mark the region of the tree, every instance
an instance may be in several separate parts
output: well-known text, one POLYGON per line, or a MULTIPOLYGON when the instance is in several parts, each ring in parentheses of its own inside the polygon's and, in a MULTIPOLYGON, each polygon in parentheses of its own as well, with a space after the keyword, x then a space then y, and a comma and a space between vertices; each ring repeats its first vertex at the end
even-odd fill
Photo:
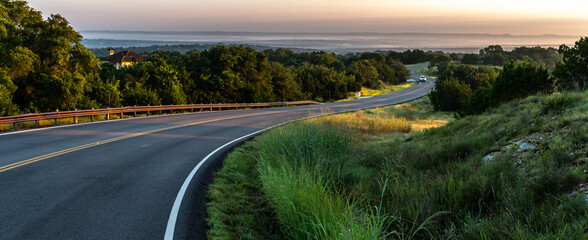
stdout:
POLYGON ((441 110, 445 110, 456 111, 469 114, 482 112, 488 108, 490 103, 489 98, 489 92, 496 77, 496 73, 492 67, 484 66, 475 67, 470 65, 458 64, 460 65, 452 65, 444 72, 439 77, 435 88, 431 93, 430 98, 435 108, 441 110))
POLYGON ((347 95, 347 86, 351 78, 341 73, 336 72, 333 68, 329 68, 321 65, 313 65, 305 62, 301 67, 297 69, 296 76, 297 81, 301 87, 303 92, 313 99, 335 100, 345 98, 347 95))
POLYGON ((437 82, 435 89, 432 90, 429 95, 429 98, 435 110, 448 111, 462 111, 467 104, 469 102, 473 95, 471 88, 466 84, 460 82, 456 79, 452 77, 446 80, 437 82))
POLYGON ((506 60, 505 53, 501 45, 491 45, 481 50, 480 49, 479 54, 485 64, 493 65, 495 66, 499 66, 503 65, 506 60))
POLYGON ((358 82, 362 83, 362 85, 371 88, 380 89, 382 86, 382 84, 379 84, 379 75, 378 71, 374 65, 368 60, 361 60, 354 63, 351 67, 351 71, 356 73, 355 78, 358 82))
POLYGON ((483 112, 489 108, 492 101, 491 100, 491 93, 492 87, 490 86, 488 87, 481 87, 474 91, 473 95, 469 101, 468 102, 465 108, 465 113, 470 114, 478 114, 483 112))
POLYGON ((563 54, 563 62, 557 64, 553 74, 557 79, 557 84, 559 88, 567 90, 584 91, 588 89, 588 37, 583 37, 578 41, 576 41, 574 47, 571 48, 565 45, 561 45, 559 49, 559 53, 563 54))
MULTIPOLYGON (((90 89, 86 91, 83 100, 83 108, 87 109, 92 108, 117 107, 123 105, 123 94, 119 89, 119 85, 120 81, 113 76, 110 79, 97 77, 89 79, 89 83, 90 89)), ((136 102, 131 104, 124 104, 127 105, 136 105, 136 102)))
POLYGON ((44 20, 41 13, 31 8, 23 1, 14 1, 0 0, 0 66, 16 86, 13 96, 13 101, 26 111, 52 111, 58 108, 64 110, 74 109, 83 106, 85 90, 90 89, 88 85, 88 79, 96 77, 98 61, 81 43, 82 36, 74 30, 66 19, 59 15, 52 15, 44 20))
POLYGON ((513 61, 508 61, 504 66, 502 70, 497 77, 492 87, 491 96, 491 100, 494 106, 495 105, 509 101, 513 99, 522 98, 540 92, 549 93, 554 90, 554 83, 553 78, 550 78, 546 68, 534 66, 531 61, 526 61, 517 63, 513 61))
POLYGON ((13 94, 16 89, 16 87, 12 82, 5 70, 0 68, 0 116, 5 116, 15 114, 18 110, 16 105, 12 102, 12 98, 13 94))
POLYGON ((411 50, 407 50, 401 53, 392 51, 386 56, 390 59, 395 59, 400 61, 405 64, 414 64, 427 61, 432 59, 433 55, 434 54, 427 53, 422 50, 418 49, 415 49, 411 50))
POLYGON ((220 45, 208 50, 201 52, 198 60, 192 63, 196 65, 188 68, 196 69, 191 73, 191 78, 195 80, 198 87, 197 95, 201 102, 263 102, 273 99, 273 91, 271 83, 270 67, 266 55, 253 49, 240 46, 234 46, 228 47, 220 45))
POLYGON ((465 65, 459 64, 457 65, 452 65, 445 71, 441 73, 438 79, 439 81, 443 81, 452 77, 457 79, 461 82, 469 85, 472 90, 474 91, 481 87, 488 87, 492 84, 496 77, 496 73, 492 67, 484 66, 475 67, 470 65, 465 65))
POLYGON ((454 61, 458 61, 460 60, 459 55, 460 54, 454 53, 450 53, 449 55, 452 60, 454 61))
POLYGON ((480 64, 481 60, 480 55, 476 54, 465 54, 461 60, 461 63, 464 64, 470 64, 475 65, 480 64))
POLYGON ((279 101, 286 101, 301 100, 306 99, 304 95, 301 91, 300 87, 294 78, 294 74, 291 69, 285 67, 279 63, 274 62, 270 64, 271 74, 271 81, 273 88, 273 95, 276 97, 272 100, 279 101))
POLYGON ((125 105, 130 106, 134 105, 141 106, 153 105, 157 105, 161 104, 161 101, 155 92, 145 88, 139 83, 135 83, 134 86, 128 87, 125 89, 124 96, 124 101, 125 105))
POLYGON ((441 73, 445 71, 449 68, 453 61, 448 55, 442 54, 438 54, 440 55, 437 55, 431 60, 429 65, 429 69, 432 69, 436 67, 439 73, 440 72, 441 73))
POLYGON ((557 63, 562 60, 561 54, 559 53, 557 49, 551 48, 543 48, 539 46, 533 47, 526 47, 518 47, 513 49, 512 51, 508 53, 509 59, 516 60, 532 60, 535 65, 547 67, 549 69, 554 69, 557 63))

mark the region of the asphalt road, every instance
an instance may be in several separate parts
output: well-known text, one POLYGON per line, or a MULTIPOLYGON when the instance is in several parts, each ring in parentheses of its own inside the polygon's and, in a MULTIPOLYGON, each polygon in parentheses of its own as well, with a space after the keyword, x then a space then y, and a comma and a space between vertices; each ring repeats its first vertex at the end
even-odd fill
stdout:
MULTIPOLYGON (((181 114, 89 123, 6 134, 0 134, 0 239, 163 239, 204 239, 206 228, 205 220, 206 186, 212 182, 212 173, 221 166, 223 155, 246 138, 234 142, 219 150, 206 161, 202 162, 205 157, 220 147, 241 137, 275 125, 302 118, 400 103, 426 95, 434 85, 430 80, 408 89, 387 95, 347 102, 285 108, 243 110, 181 114), (199 163, 203 163, 190 180, 186 179, 199 163), (184 195, 180 194, 182 186, 186 187, 184 195)), ((408 67, 414 71, 424 65, 408 67)))

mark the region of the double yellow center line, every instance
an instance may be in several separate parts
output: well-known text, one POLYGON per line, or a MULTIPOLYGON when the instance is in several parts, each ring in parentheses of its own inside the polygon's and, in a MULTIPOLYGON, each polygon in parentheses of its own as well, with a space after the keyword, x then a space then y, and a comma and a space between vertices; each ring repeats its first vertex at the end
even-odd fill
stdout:
MULTIPOLYGON (((270 112, 253 114, 229 117, 209 120, 168 127, 137 133, 130 134, 102 141, 87 144, 67 149, 44 155, 32 158, 14 163, 0 167, 0 173, 6 171, 26 165, 43 160, 54 157, 77 151, 109 143, 131 138, 145 135, 174 129, 189 126, 208 123, 213 122, 246 117, 265 115, 279 113, 275 111, 274 112, 270 112)), ((399 96, 395 96, 395 98, 417 92, 422 90, 418 89, 419 90, 409 91, 399 96)), ((430 81, 429 85, 433 84, 430 81)))
POLYGON ((71 148, 66 149, 52 153, 32 158, 14 163, 0 167, 0 172, 6 171, 26 165, 43 160, 54 157, 77 151, 109 143, 131 138, 145 135, 179 128, 189 126, 232 119, 239 118, 272 114, 278 113, 280 112, 265 112, 267 113, 262 113, 245 115, 230 117, 209 120, 168 127, 151 130, 122 136, 97 142, 87 144, 71 148))

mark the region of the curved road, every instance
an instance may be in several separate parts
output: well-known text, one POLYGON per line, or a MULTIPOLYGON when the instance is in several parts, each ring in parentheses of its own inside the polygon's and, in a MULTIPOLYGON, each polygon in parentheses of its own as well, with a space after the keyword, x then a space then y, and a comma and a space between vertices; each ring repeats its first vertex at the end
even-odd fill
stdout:
MULTIPOLYGON (((100 122, 18 132, 0 135, 0 239, 204 239, 206 228, 204 220, 206 213, 206 187, 212 180, 212 172, 220 167, 223 155, 232 147, 246 139, 239 138, 281 123, 331 112, 335 113, 400 103, 426 95, 435 83, 429 81, 405 90, 387 95, 347 102, 286 108, 241 110, 216 112, 191 113, 100 122), (206 161, 201 161, 212 152, 231 141, 234 141, 214 154, 206 161), (186 180, 191 173, 195 173, 191 179, 186 180)), ((413 71, 426 65, 408 67, 413 71)))

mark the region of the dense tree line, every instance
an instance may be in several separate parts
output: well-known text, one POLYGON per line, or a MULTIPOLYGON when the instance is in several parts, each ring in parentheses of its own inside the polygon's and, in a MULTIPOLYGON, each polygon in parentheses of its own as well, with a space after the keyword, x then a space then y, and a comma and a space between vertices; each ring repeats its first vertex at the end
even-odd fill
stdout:
POLYGON ((362 86, 380 88, 384 84, 395 84, 406 80, 410 73, 401 62, 379 53, 366 53, 351 57, 347 57, 325 52, 299 53, 286 49, 259 51, 247 47, 218 45, 202 51, 194 50, 186 53, 172 52, 157 52, 149 55, 147 60, 126 68, 116 69, 112 63, 102 63, 87 49, 81 44, 81 35, 75 31, 63 17, 55 14, 44 20, 41 13, 31 8, 23 1, 0 0, 0 116, 22 113, 109 107, 117 107, 123 105, 147 105, 170 104, 285 101, 308 99, 331 100, 345 98, 348 93, 360 90, 362 86))
MULTIPOLYGON (((563 61, 555 63, 555 69, 551 72, 540 64, 536 64, 531 60, 523 56, 518 58, 523 60, 510 60, 504 63, 502 70, 486 66, 475 67, 470 65, 454 64, 449 57, 439 57, 430 63, 441 70, 436 86, 429 96, 436 110, 454 111, 469 114, 482 112, 489 108, 514 99, 521 98, 540 92, 549 93, 556 91, 585 91, 588 87, 588 38, 582 38, 572 48, 562 44, 557 53, 563 55, 563 61)), ((483 49, 484 55, 501 50, 500 46, 495 46, 483 49)), ((523 54, 527 49, 518 48, 512 51, 523 54)), ((537 52, 545 51, 544 49, 537 52)), ((533 48, 536 50, 541 48, 533 48)))
POLYGON ((41 13, 31 8, 23 1, 16 1, 0 0, 0 115, 6 115, 18 112, 29 112, 60 109, 72 109, 87 105, 94 101, 85 94, 93 82, 98 81, 97 69, 99 62, 90 51, 80 44, 82 37, 71 27, 66 19, 59 15, 53 15, 43 20, 41 13))
POLYGON ((385 84, 394 84, 405 81, 410 73, 403 64, 397 61, 382 62, 372 59, 363 59, 350 62, 348 67, 336 54, 323 52, 295 53, 288 49, 267 50, 262 52, 247 47, 218 45, 203 51, 194 50, 184 54, 176 52, 158 52, 150 55, 148 60, 129 67, 116 70, 112 64, 104 63, 101 68, 100 77, 108 82, 119 86, 116 99, 111 97, 111 106, 128 105, 247 102, 288 101, 305 99, 324 100, 334 100, 344 98, 351 92, 358 91, 364 86, 378 88, 385 84))
POLYGON ((523 61, 530 60, 536 65, 545 67, 549 69, 554 69, 557 63, 562 60, 561 52, 554 48, 543 48, 538 46, 534 47, 526 47, 524 46, 515 48, 511 51, 506 51, 499 45, 491 45, 480 50, 478 55, 474 53, 470 54, 464 54, 461 59, 461 63, 477 65, 482 64, 488 65, 501 66, 505 63, 512 60, 519 61, 523 61))
POLYGON ((548 70, 543 67, 534 65, 531 61, 522 61, 516 62, 512 60, 504 64, 503 68, 497 75, 493 68, 486 66, 474 67, 470 65, 453 65, 443 73, 441 75, 434 89, 429 96, 436 110, 455 111, 467 114, 484 112, 487 108, 501 104, 517 98, 522 98, 539 92, 550 93, 555 90, 555 79, 549 75, 548 70))

